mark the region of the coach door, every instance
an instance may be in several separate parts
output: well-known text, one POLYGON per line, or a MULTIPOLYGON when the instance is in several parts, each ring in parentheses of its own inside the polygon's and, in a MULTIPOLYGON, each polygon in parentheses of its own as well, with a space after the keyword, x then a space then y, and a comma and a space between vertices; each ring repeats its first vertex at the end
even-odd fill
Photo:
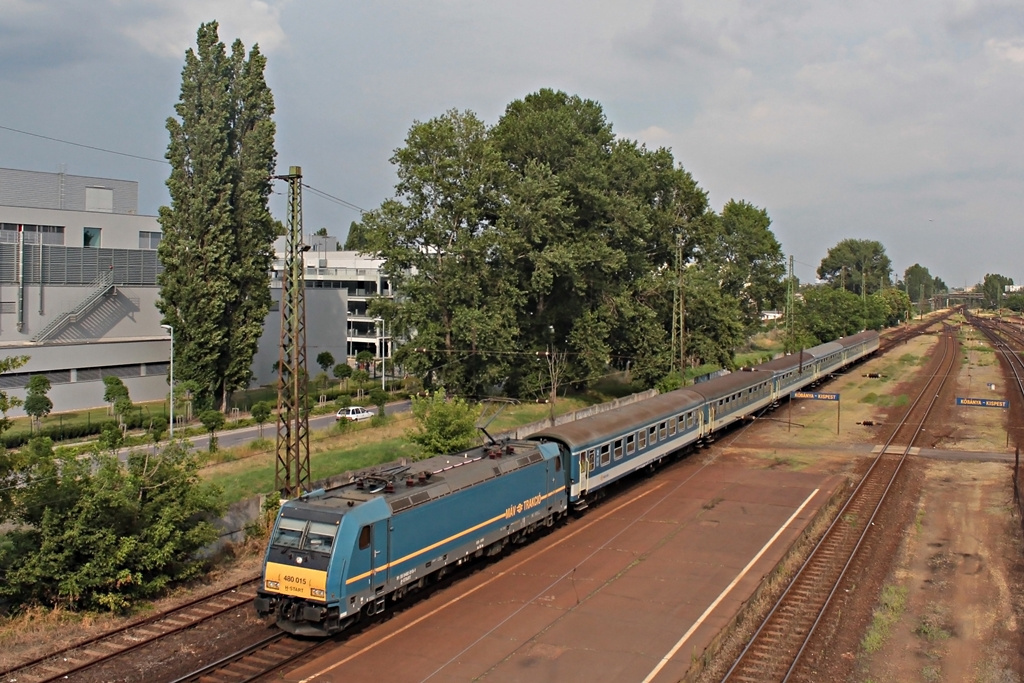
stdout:
POLYGON ((589 475, 594 466, 595 458, 595 452, 593 448, 580 453, 579 457, 580 477, 580 488, 579 495, 583 497, 589 489, 589 475))

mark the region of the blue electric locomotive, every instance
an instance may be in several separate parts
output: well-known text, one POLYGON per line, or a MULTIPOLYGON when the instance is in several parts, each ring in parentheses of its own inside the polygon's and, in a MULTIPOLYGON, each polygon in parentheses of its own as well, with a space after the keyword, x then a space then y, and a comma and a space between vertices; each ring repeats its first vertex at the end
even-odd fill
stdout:
POLYGON ((343 629, 361 614, 373 615, 382 610, 387 600, 396 600, 470 558, 499 553, 508 543, 521 540, 541 525, 551 526, 567 509, 562 461, 554 444, 510 442, 453 455, 432 457, 409 466, 395 466, 368 472, 339 487, 314 492, 283 504, 266 553, 262 587, 254 603, 260 615, 276 614, 280 628, 299 635, 327 635, 343 629))
POLYGON ((275 614, 282 629, 300 635, 329 635, 345 628, 362 614, 374 615, 391 602, 474 557, 497 554, 509 543, 525 540, 536 528, 552 525, 571 508, 584 509, 595 493, 622 477, 657 463, 690 444, 711 439, 718 430, 777 403, 780 398, 809 385, 879 349, 878 332, 865 332, 702 383, 532 434, 528 439, 481 447, 456 455, 437 456, 409 465, 397 465, 355 474, 347 484, 308 494, 283 504, 266 553, 262 586, 254 603, 260 616, 275 614))

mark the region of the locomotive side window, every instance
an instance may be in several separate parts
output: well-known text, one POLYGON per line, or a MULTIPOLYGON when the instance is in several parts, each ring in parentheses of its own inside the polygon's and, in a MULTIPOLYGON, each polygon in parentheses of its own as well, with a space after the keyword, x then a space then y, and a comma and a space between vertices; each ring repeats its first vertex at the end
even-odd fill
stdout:
POLYGON ((277 546, 298 548, 307 523, 306 520, 300 520, 284 517, 282 517, 277 528, 272 544, 277 546))
POLYGON ((626 454, 633 454, 635 450, 636 434, 629 434, 626 438, 626 454))
POLYGON ((361 528, 359 539, 359 549, 365 549, 369 548, 371 540, 371 527, 368 525, 361 528))
POLYGON ((617 439, 614 443, 614 459, 617 460, 621 459, 623 455, 623 439, 617 439))

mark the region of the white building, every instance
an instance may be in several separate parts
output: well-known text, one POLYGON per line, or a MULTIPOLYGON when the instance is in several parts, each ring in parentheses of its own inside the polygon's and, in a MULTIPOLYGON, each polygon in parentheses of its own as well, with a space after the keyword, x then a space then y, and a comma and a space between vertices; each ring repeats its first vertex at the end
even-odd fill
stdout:
MULTIPOLYGON (((156 252, 162 232, 155 216, 138 216, 138 183, 129 181, 0 168, 0 357, 27 355, 30 362, 15 371, 0 375, 0 389, 22 399, 30 375, 44 373, 50 380, 54 413, 103 406, 104 375, 121 376, 136 403, 167 398, 171 338, 161 326, 156 278, 161 269, 156 252)), ((352 361, 359 351, 369 350, 379 357, 384 340, 374 319, 367 315, 367 304, 374 296, 391 296, 390 285, 380 269, 382 262, 351 252, 325 250, 336 243, 333 238, 311 238, 319 249, 306 253, 306 334, 310 374, 316 374, 315 358, 322 351, 329 350, 337 362, 352 361)), ((253 365, 254 384, 274 384, 280 334, 280 271, 284 260, 276 260, 271 285, 275 305, 268 316, 253 365)), ((16 408, 10 416, 25 414, 16 408)))
POLYGON ((55 412, 104 405, 102 376, 117 375, 124 380, 134 401, 158 400, 168 393, 169 340, 156 309, 158 264, 156 249, 161 233, 155 217, 137 215, 138 189, 137 182, 0 168, 0 356, 29 355, 30 361, 17 371, 0 375, 0 388, 13 396, 24 397, 24 386, 32 374, 44 374, 50 379, 55 412))

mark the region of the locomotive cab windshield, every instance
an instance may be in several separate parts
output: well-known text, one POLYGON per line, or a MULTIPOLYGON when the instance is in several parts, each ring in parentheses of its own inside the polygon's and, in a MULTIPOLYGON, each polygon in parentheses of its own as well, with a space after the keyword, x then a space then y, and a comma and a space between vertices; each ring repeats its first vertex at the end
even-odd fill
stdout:
POLYGON ((329 554, 332 550, 341 519, 333 523, 329 522, 282 517, 275 531, 270 545, 282 549, 292 549, 329 554))

